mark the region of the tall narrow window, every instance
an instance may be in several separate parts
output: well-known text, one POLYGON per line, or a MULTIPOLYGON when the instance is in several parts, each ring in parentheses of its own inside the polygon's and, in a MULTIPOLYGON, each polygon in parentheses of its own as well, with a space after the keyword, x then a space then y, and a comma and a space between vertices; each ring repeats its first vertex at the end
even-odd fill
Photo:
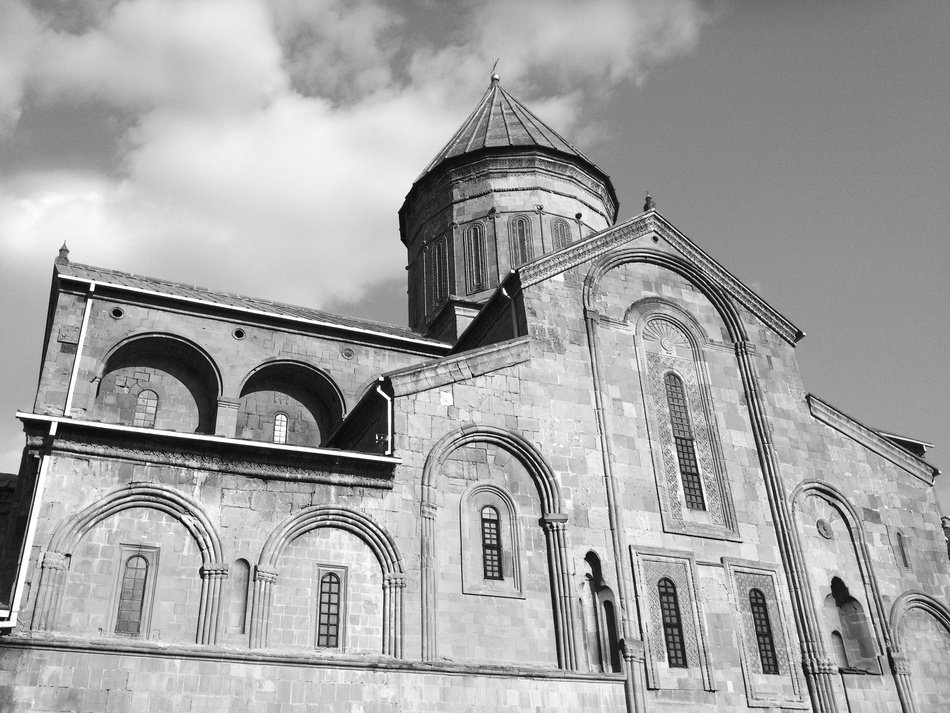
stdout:
POLYGON ((486 506, 481 509, 481 525, 484 579, 503 580, 503 575, 499 521, 498 511, 494 507, 486 506))
POLYGON ((765 596, 760 589, 754 588, 749 591, 749 599, 760 659, 763 674, 776 675, 780 673, 777 660, 773 635, 765 596))
POLYGON ((447 247, 445 238, 440 238, 429 245, 427 249, 430 303, 433 307, 445 301, 448 295, 448 272, 447 247))
POLYGON ((530 242, 530 227, 527 217, 519 216, 512 219, 509 225, 509 235, 511 259, 511 267, 517 267, 529 261, 531 257, 530 242))
POLYGON ((336 572, 326 572, 320 579, 319 592, 318 617, 317 647, 326 648, 339 648, 340 636, 341 601, 341 578, 336 572))
POLYGON ((696 455, 693 433, 690 421, 686 396, 682 381, 676 374, 668 373, 664 378, 672 430, 687 509, 702 510, 706 509, 696 455))
POLYGON ((658 589, 661 613, 669 667, 684 668, 688 667, 686 656, 684 638, 676 586, 669 578, 665 577, 658 582, 658 589))
POLYGON ((474 223, 467 229, 469 292, 479 291, 487 287, 487 280, 486 249, 485 234, 482 224, 474 223))
POLYGON ((288 418, 286 414, 278 413, 275 417, 273 442, 276 444, 285 444, 287 439, 287 434, 288 418))
POLYGON ((903 567, 909 570, 910 566, 910 563, 906 546, 906 541, 903 533, 897 531, 896 537, 900 559, 903 567))
POLYGON ((116 619, 115 634, 135 637, 141 634, 142 619, 148 573, 148 561, 143 555, 133 555, 126 560, 120 592, 118 610, 116 619))
POLYGON ((147 428, 153 428, 155 424, 158 404, 158 396, 156 392, 151 390, 146 389, 141 391, 137 397, 133 423, 133 426, 147 428))
POLYGON ((617 626, 615 613, 613 603, 609 601, 604 601, 603 606, 604 620, 605 624, 610 665, 610 670, 617 672, 621 671, 620 650, 617 634, 617 626))
POLYGON ((559 250, 567 246, 571 243, 570 232, 570 228, 566 221, 558 219, 553 222, 552 227, 553 240, 554 250, 559 250))

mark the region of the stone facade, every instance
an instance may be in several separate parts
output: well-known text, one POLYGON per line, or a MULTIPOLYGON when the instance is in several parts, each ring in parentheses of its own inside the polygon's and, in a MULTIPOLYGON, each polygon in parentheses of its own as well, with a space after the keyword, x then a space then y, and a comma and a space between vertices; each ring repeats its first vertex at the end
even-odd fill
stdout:
MULTIPOLYGON (((794 354, 801 331, 735 279, 649 205, 643 214, 617 225, 608 201, 598 224, 563 245, 542 248, 514 272, 501 267, 471 307, 475 318, 451 339, 71 263, 65 253, 56 261, 40 384, 32 413, 20 413, 27 440, 16 488, 3 488, 5 578, 0 623, 0 711, 503 711, 729 711, 750 709, 937 713, 950 705, 950 561, 933 488, 936 472, 908 440, 876 432, 804 390, 794 354)), ((591 202, 590 189, 575 182, 579 158, 555 147, 510 145, 431 167, 431 174, 544 161, 569 201, 591 202)), ((433 216, 463 209, 449 189, 422 193, 433 216)), ((513 209, 485 193, 476 212, 513 209)), ((431 317, 418 305, 416 326, 423 329, 431 317)))

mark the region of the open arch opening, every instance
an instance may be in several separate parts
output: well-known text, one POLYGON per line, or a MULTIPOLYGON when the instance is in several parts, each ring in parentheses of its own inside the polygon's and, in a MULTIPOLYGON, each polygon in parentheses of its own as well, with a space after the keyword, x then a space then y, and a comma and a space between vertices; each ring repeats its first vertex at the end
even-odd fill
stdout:
POLYGON ((217 368, 206 353, 191 342, 172 335, 152 333, 136 336, 116 346, 105 358, 99 370, 98 384, 92 409, 91 419, 131 426, 207 434, 213 433, 221 381, 217 368))
POLYGON ((283 444, 315 447, 321 445, 342 421, 345 409, 343 394, 329 376, 312 366, 293 361, 276 361, 259 366, 245 380, 240 393, 240 403, 237 419, 237 435, 241 438, 283 444))

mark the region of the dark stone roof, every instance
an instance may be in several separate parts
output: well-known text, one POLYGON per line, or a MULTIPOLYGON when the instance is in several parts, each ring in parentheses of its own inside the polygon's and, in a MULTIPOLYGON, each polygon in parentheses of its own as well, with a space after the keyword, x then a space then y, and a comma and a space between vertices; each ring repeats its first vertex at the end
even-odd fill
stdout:
POLYGON ((502 88, 496 74, 488 89, 474 110, 449 141, 429 164, 419 177, 423 177, 447 160, 483 149, 498 148, 538 148, 563 154, 575 159, 603 174, 598 167, 571 144, 543 122, 502 88))
POLYGON ((175 298, 199 302, 272 316, 314 322, 333 328, 371 333, 384 337, 391 337, 447 349, 449 344, 424 337, 408 328, 321 311, 310 308, 281 303, 229 293, 108 269, 68 262, 56 262, 56 273, 63 277, 72 277, 118 287, 144 291, 175 298))

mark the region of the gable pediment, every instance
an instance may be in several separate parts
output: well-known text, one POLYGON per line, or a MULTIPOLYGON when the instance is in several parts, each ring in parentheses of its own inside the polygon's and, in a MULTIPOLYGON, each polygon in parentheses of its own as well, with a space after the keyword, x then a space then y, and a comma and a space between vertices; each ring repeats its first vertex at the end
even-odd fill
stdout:
POLYGON ((788 343, 794 345, 805 333, 748 287, 678 230, 654 209, 602 231, 559 251, 544 256, 518 269, 522 289, 540 283, 571 268, 593 261, 614 249, 644 237, 651 236, 669 246, 683 259, 699 270, 728 296, 755 316, 788 343))

